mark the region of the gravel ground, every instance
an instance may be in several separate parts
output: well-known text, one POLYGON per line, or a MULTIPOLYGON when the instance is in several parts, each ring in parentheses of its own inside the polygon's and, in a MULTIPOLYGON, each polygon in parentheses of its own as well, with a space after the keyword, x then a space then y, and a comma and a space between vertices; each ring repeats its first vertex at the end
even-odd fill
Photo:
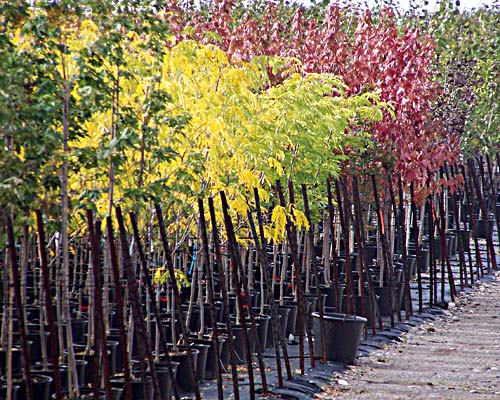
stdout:
POLYGON ((449 308, 444 315, 433 321, 427 321, 413 328, 402 336, 402 342, 398 344, 390 344, 366 357, 357 360, 357 364, 344 373, 338 375, 333 386, 317 397, 324 399, 500 399, 500 272, 490 280, 482 283, 471 292, 461 294, 455 303, 450 303, 449 308))

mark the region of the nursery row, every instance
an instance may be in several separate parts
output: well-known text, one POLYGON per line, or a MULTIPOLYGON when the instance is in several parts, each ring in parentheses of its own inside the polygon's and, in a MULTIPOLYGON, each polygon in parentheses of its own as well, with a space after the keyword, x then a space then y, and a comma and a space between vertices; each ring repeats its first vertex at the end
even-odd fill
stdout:
MULTIPOLYGON (((353 363, 361 335, 393 326, 395 318, 409 318, 413 307, 443 306, 463 289, 497 266, 492 235, 500 219, 500 200, 495 173, 499 166, 471 162, 463 168, 464 190, 442 190, 430 193, 425 203, 418 207, 412 198, 386 184, 389 201, 380 202, 377 177, 348 176, 327 184, 328 192, 320 219, 312 222, 307 187, 302 184, 300 194, 306 220, 299 225, 290 212, 277 215, 276 208, 262 209, 257 188, 252 209, 245 218, 231 218, 225 194, 198 203, 197 233, 176 241, 167 234, 161 206, 155 203, 151 211, 155 219, 139 228, 135 213, 124 216, 117 206, 115 216, 100 222, 90 210, 86 212, 88 233, 72 237, 68 274, 61 274, 62 254, 58 232, 45 232, 43 213, 36 212, 37 229, 32 231, 26 227, 16 238, 10 217, 5 216, 8 247, 3 252, 2 322, 1 373, 5 380, 1 392, 11 391, 13 398, 57 399, 70 393, 88 398, 124 398, 167 399, 189 393, 200 396, 200 383, 213 380, 222 399, 228 390, 238 399, 241 373, 249 380, 250 397, 268 392, 268 363, 276 364, 278 387, 293 376, 289 356, 290 341, 299 341, 299 373, 304 374, 306 364, 331 361, 353 363), (263 229, 271 220, 285 224, 286 240, 268 243, 263 229), (487 243, 487 265, 483 265, 478 239, 487 243), (220 202, 224 224, 217 223, 215 202, 220 202), (417 284, 418 298, 412 303, 410 283, 417 284), (458 259, 458 277, 450 264, 458 259), (230 373, 232 388, 224 387, 230 373), (271 361, 264 354, 273 350, 271 361)), ((293 208, 297 201, 294 185, 289 181, 286 195, 279 181, 275 182, 276 198, 283 209, 293 208)))
POLYGON ((184 395, 244 398, 270 393, 321 362, 353 362, 360 338, 391 327, 428 306, 443 305, 497 265, 493 231, 500 232, 499 163, 499 8, 460 12, 453 2, 441 1, 433 14, 416 8, 403 13, 392 7, 371 10, 314 2, 309 8, 283 1, 128 1, 0 1, 0 191, 0 265, 1 269, 0 396, 9 400, 57 398, 177 399, 184 395))

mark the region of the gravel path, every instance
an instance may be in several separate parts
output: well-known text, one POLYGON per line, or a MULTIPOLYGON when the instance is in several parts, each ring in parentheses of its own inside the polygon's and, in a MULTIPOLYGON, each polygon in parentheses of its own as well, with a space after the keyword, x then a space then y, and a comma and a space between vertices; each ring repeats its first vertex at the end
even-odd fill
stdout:
POLYGON ((462 294, 456 303, 450 303, 449 308, 445 315, 433 321, 428 321, 412 329, 402 337, 402 343, 388 346, 357 361, 357 365, 338 377, 334 386, 318 397, 325 399, 500 399, 500 272, 493 279, 483 283, 471 292, 462 294))

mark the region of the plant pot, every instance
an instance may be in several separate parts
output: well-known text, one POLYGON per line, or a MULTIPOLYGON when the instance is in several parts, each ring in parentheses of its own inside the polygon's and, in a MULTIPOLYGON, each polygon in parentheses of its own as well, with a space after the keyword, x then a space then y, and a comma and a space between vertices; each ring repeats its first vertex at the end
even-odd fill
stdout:
MULTIPOLYGON (((245 364, 247 359, 246 350, 243 337, 243 329, 241 325, 233 325, 232 328, 233 334, 235 338, 234 341, 234 349, 236 356, 238 364, 245 364)), ((253 353, 255 342, 255 338, 251 334, 250 330, 250 326, 247 325, 246 329, 247 331, 247 335, 249 343, 250 351, 251 355, 253 353)))
MULTIPOLYGON (((160 360, 159 362, 155 362, 155 369, 160 386, 161 400, 170 400, 172 391, 172 381, 169 374, 168 369, 167 362, 164 360, 160 360)), ((173 372, 174 380, 176 375, 179 363, 175 362, 171 360, 170 363, 173 372)))
POLYGON ((287 338, 291 335, 294 335, 296 330, 297 315, 298 311, 298 306, 297 302, 290 299, 285 303, 286 307, 290 308, 287 324, 285 332, 285 338, 287 338))
POLYGON ((456 235, 454 234, 449 233, 447 234, 446 235, 447 241, 447 245, 448 255, 449 259, 453 258, 454 255, 457 254, 457 247, 456 235))
MULTIPOLYGON (((389 296, 389 288, 386 286, 381 287, 376 285, 375 289, 375 293, 376 293, 379 312, 381 316, 390 316, 391 314, 390 306, 389 301, 390 297, 389 296)), ((393 287, 392 306, 395 310, 395 301, 396 297, 395 294, 395 290, 393 287)))
POLYGON ((311 313, 317 311, 317 301, 318 299, 315 293, 311 292, 311 293, 304 296, 306 299, 310 304, 310 311, 311 313))
MULTIPOLYGON (((289 314, 290 312, 290 308, 286 306, 277 306, 277 311, 279 319, 279 333, 280 337, 282 337, 286 339, 285 334, 287 326, 289 314)), ((274 347, 274 339, 273 334, 268 334, 267 339, 266 347, 274 347)))
POLYGON ((196 371, 195 375, 198 382, 203 382, 206 367, 208 352, 212 344, 203 343, 199 341, 193 341, 192 348, 197 349, 199 352, 197 359, 196 367, 196 371))
MULTIPOLYGON (((141 379, 132 379, 131 384, 132 398, 135 400, 154 400, 154 389, 151 378, 148 374, 145 384, 141 379), (144 385, 147 385, 148 395, 148 399, 145 398, 144 389, 144 385)), ((113 377, 110 381, 112 387, 115 388, 122 389, 121 396, 121 400, 126 398, 125 378, 121 377, 113 377)))
MULTIPOLYGON (((32 384, 32 388, 33 400, 50 400, 50 394, 52 378, 48 376, 41 375, 35 374, 31 375, 32 384)), ((19 385, 19 389, 17 395, 18 399, 26 399, 26 393, 25 382, 23 376, 14 378, 15 385, 19 385)))
MULTIPOLYGON (((176 379, 177 384, 179 389, 189 393, 194 391, 196 377, 192 375, 190 365, 189 356, 186 350, 182 347, 178 346, 178 351, 170 353, 170 358, 179 364, 177 368, 176 379)), ((191 351, 191 355, 195 368, 196 368, 199 352, 199 350, 193 348, 191 351)))
POLYGON ((470 245, 471 231, 461 230, 460 233, 462 241, 464 251, 469 251, 470 249, 470 245))
MULTIPOLYGON (((362 332, 367 320, 362 317, 336 313, 324 314, 326 347, 326 355, 328 360, 350 364, 354 363, 359 345, 362 332)), ((314 344, 314 349, 316 354, 322 354, 321 326, 319 313, 314 312, 313 314, 313 331, 315 339, 314 344)))
POLYGON ((408 255, 407 259, 409 272, 410 276, 411 279, 415 278, 417 273, 416 258, 416 256, 414 255, 408 255))
POLYGON ((255 320, 258 325, 257 328, 257 332, 258 340, 260 347, 261 351, 264 352, 266 347, 267 339, 269 332, 269 324, 271 317, 272 316, 264 314, 260 314, 255 316, 255 320))
MULTIPOLYGON (((42 345, 41 336, 39 332, 28 332, 27 339, 32 342, 30 350, 30 362, 35 363, 42 360, 42 345)), ((49 336, 49 332, 43 332, 46 344, 49 336)), ((0 371, 1 369, 3 367, 0 367, 0 371)))
POLYGON ((368 265, 372 264, 373 260, 376 260, 377 258, 377 246, 375 245, 366 245, 364 248, 365 255, 365 259, 368 265))
MULTIPOLYGON (((12 395, 12 400, 21 400, 18 395, 19 389, 20 389, 19 385, 14 385, 13 384, 11 393, 12 395)), ((0 386, 0 399, 7 399, 7 387, 6 383, 2 383, 0 386)))
MULTIPOLYGON (((11 365, 13 374, 18 374, 22 373, 22 350, 19 348, 12 348, 12 361, 11 365)), ((7 348, 0 348, 0 375, 5 377, 6 373, 7 357, 7 352, 8 352, 7 348)))
MULTIPOLYGON (((217 376, 217 366, 216 364, 217 360, 215 352, 213 346, 213 340, 206 340, 207 344, 210 343, 210 347, 208 351, 204 379, 215 379, 217 376)), ((216 350, 220 356, 222 364, 223 364, 224 368, 227 368, 223 358, 223 349, 226 342, 226 338, 218 336, 217 341, 217 348, 216 350)), ((229 363, 229 360, 226 362, 229 363)))
POLYGON ((71 319, 71 324, 73 339, 73 343, 81 344, 86 343, 86 339, 87 327, 88 321, 85 319, 73 319, 72 321, 71 319))
POLYGON ((429 249, 423 248, 420 249, 420 254, 419 261, 417 267, 420 271, 422 273, 426 273, 429 271, 430 261, 430 253, 429 249))
POLYGON ((482 239, 486 239, 487 237, 487 230, 486 226, 488 226, 489 231, 490 235, 494 228, 495 222, 496 221, 492 219, 488 219, 487 223, 488 225, 481 219, 477 221, 477 237, 482 239))

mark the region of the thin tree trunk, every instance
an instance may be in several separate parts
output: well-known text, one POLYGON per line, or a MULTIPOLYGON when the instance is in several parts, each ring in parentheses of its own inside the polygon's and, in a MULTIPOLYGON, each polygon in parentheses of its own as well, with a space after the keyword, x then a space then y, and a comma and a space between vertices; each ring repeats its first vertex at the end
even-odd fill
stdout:
POLYGON ((124 304, 121 289, 120 275, 113 228, 111 216, 108 216, 106 222, 108 244, 110 252, 110 259, 112 270, 113 283, 115 287, 116 295, 116 310, 118 319, 120 335, 120 344, 122 352, 124 374, 125 380, 125 400, 132 400, 131 377, 130 363, 126 340, 126 326, 124 312, 124 304))
POLYGON ((223 263, 223 256, 221 251, 217 223, 213 199, 211 196, 208 200, 212 229, 212 236, 214 245, 220 284, 221 288, 223 305, 223 310, 224 318, 227 323, 228 338, 230 355, 230 360, 232 377, 233 395, 235 400, 240 400, 237 368, 234 344, 234 339, 232 327, 230 321, 228 292, 223 263))
POLYGON ((180 295, 175 276, 174 266, 172 260, 172 255, 168 243, 162 212, 160 206, 156 202, 155 208, 160 230, 160 235, 167 263, 167 268, 169 273, 169 277, 173 292, 177 309, 179 321, 185 345, 189 360, 190 372, 192 374, 194 385, 194 389, 196 400, 200 400, 201 396, 198 383, 195 377, 195 371, 196 371, 190 345, 188 330, 185 322, 180 295))
POLYGON ((21 343, 23 362, 23 375, 25 382, 26 399, 30 400, 34 398, 30 369, 31 369, 27 343, 26 323, 24 309, 22 302, 22 298, 20 280, 15 243, 15 239, 13 229, 13 224, 10 216, 7 210, 4 210, 6 221, 7 230, 8 248, 10 260, 10 268, 14 290, 14 295, 17 311, 20 339, 21 337, 21 343))

